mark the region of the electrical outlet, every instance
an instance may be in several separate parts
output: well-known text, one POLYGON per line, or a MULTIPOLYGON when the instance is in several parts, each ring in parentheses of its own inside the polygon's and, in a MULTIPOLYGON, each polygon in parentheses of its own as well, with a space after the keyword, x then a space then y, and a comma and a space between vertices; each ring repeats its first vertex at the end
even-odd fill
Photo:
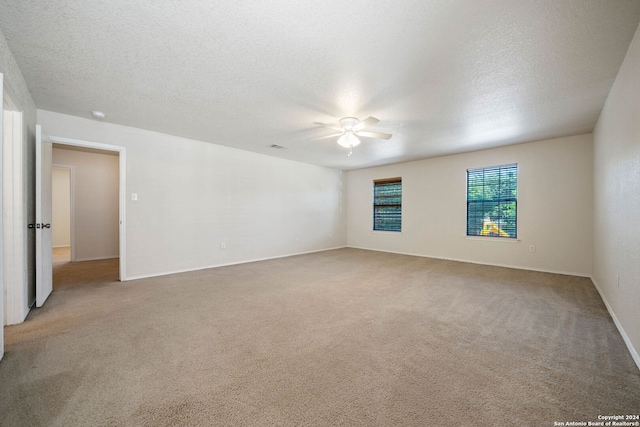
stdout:
POLYGON ((533 253, 536 251, 535 245, 531 245, 529 246, 529 250, 532 254, 533 253))
POLYGON ((131 196, 131 200, 133 201, 137 201, 138 199, 138 194, 136 193, 132 193, 131 196))
POLYGON ((220 245, 220 249, 226 249, 226 242, 221 242, 220 245))

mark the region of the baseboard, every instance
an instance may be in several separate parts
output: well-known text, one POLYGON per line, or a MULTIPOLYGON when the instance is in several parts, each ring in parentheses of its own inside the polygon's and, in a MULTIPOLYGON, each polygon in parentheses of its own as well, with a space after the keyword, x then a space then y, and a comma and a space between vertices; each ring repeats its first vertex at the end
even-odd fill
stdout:
POLYGON ((631 355, 639 370, 640 370, 640 356, 637 351, 634 347, 631 341, 619 320, 618 320, 616 315, 606 298, 605 295, 596 281, 592 276, 590 281, 592 281, 596 289, 600 295, 607 309, 624 341, 631 355))
POLYGON ((269 260, 294 256, 327 251, 345 248, 346 246, 340 246, 338 247, 334 247, 316 250, 293 253, 269 257, 259 258, 235 262, 218 264, 194 268, 170 271, 145 275, 129 276, 121 281, 126 281, 143 279, 183 273, 221 267, 244 264, 249 263, 269 260))
POLYGON ((119 258, 119 256, 115 255, 117 256, 100 257, 88 258, 79 258, 81 259, 76 258, 73 262, 77 262, 94 261, 104 260, 113 259, 119 258))
POLYGON ((545 269, 541 269, 525 266, 482 262, 470 260, 429 255, 405 252, 393 251, 356 246, 346 246, 350 248, 397 254, 426 258, 430 258, 449 261, 462 262, 466 263, 491 266, 508 268, 556 274, 569 275, 573 276, 591 278, 591 276, 587 274, 574 272, 553 270, 545 269))

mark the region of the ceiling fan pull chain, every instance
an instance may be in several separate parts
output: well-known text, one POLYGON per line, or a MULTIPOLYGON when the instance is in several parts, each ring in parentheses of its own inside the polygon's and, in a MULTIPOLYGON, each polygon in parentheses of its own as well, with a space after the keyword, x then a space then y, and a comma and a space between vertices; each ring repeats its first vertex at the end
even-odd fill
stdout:
POLYGON ((349 146, 348 156, 351 156, 353 152, 353 146, 349 146))

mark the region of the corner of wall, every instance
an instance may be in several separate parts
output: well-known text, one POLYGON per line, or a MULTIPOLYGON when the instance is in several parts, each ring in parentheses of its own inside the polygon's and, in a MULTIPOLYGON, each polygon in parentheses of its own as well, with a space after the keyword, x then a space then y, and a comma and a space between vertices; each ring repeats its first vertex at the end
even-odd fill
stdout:
POLYGON ((634 346, 631 340, 625 330, 622 324, 621 324, 606 297, 604 293, 594 277, 589 277, 600 295, 606 307, 625 343, 634 361, 640 370, 640 356, 634 346))
POLYGON ((640 148, 638 144, 640 129, 637 124, 637 118, 640 114, 640 78, 637 71, 640 67, 640 29, 639 25, 594 128, 593 139, 593 235, 594 246, 592 260, 593 270, 592 279, 639 369, 640 359, 637 352, 640 347, 640 314, 636 303, 640 297, 640 272, 637 261, 640 257, 640 218, 636 215, 640 207, 640 182, 635 178, 640 172, 640 148))

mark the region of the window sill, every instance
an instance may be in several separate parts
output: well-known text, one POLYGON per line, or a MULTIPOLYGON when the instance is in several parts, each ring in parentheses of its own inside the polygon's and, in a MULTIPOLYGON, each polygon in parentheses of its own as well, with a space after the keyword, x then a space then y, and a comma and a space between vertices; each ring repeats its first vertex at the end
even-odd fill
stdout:
POLYGON ((520 238, 495 237, 487 236, 465 236, 466 241, 467 240, 486 241, 499 242, 512 243, 516 243, 520 242, 520 238))
POLYGON ((371 233, 374 234, 385 234, 396 235, 400 235, 404 232, 400 231, 401 232, 396 231, 380 230, 379 230, 371 230, 371 233))

